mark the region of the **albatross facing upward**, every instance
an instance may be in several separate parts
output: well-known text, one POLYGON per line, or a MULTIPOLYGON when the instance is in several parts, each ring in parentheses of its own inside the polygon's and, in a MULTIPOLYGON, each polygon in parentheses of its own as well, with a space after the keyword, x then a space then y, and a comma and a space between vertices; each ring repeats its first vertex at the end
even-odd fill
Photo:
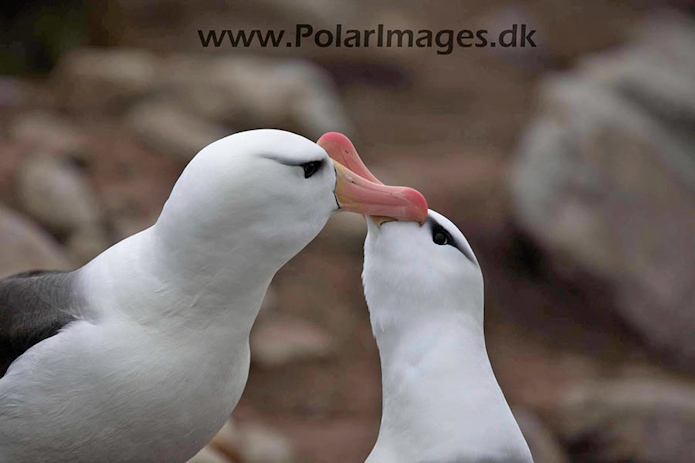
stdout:
POLYGON ((531 454, 493 373, 486 351, 483 328, 483 277, 476 258, 463 235, 448 219, 430 210, 425 224, 391 222, 378 226, 382 221, 369 218, 364 261, 363 282, 373 330, 379 348, 382 370, 383 404, 381 425, 376 443, 366 463, 451 463, 484 462, 532 462, 531 454))
POLYGON ((336 153, 332 140, 345 138, 329 133, 316 144, 300 136, 272 129, 237 133, 207 146, 190 162, 175 185, 155 225, 116 244, 83 267, 67 274, 32 272, 0 281, 0 375, 0 453, 0 462, 66 462, 139 461, 182 462, 194 455, 220 429, 237 403, 247 379, 249 363, 248 336, 266 290, 276 271, 315 237, 335 210, 340 207, 360 213, 386 215, 399 219, 423 221, 428 211, 423 197, 413 189, 372 184, 331 159, 326 153, 345 159, 344 153, 336 153))

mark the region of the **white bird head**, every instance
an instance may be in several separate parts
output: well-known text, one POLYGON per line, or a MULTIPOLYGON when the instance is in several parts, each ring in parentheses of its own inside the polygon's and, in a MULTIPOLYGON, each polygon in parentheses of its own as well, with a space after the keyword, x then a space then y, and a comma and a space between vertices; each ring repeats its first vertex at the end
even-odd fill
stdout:
POLYGON ((437 212, 430 210, 425 224, 385 221, 381 218, 368 218, 368 233, 365 243, 365 255, 363 277, 365 292, 375 332, 394 324, 414 323, 425 323, 431 320, 441 321, 440 316, 448 317, 453 314, 471 316, 482 323, 483 311, 483 277, 477 260, 466 238, 452 222, 437 212))
POLYGON ((424 221, 427 211, 425 199, 411 188, 383 186, 363 178, 328 156, 346 158, 337 152, 347 138, 338 134, 327 134, 321 139, 328 142, 325 147, 293 133, 277 130, 254 130, 235 134, 212 143, 199 152, 188 165, 175 185, 156 226, 161 232, 159 236, 178 245, 193 244, 201 252, 223 253, 230 249, 243 250, 243 258, 267 262, 277 269, 309 243, 321 230, 332 213, 340 209, 366 214, 379 214, 402 220, 424 221))

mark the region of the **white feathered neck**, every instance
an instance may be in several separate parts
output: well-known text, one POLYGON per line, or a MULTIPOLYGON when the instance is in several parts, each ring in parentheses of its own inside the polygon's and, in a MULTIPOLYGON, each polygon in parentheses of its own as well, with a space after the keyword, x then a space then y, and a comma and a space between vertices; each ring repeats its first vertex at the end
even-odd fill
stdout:
POLYGON ((377 334, 382 370, 383 407, 382 420, 377 443, 369 459, 369 463, 419 461, 426 462, 492 461, 531 461, 529 451, 496 380, 487 356, 482 328, 476 325, 470 317, 460 315, 445 319, 437 317, 416 325, 392 325, 377 334))
POLYGON ((486 461, 532 462, 530 452, 497 382, 487 355, 483 328, 484 314, 483 278, 477 261, 466 256, 460 249, 472 252, 460 231, 449 220, 431 210, 428 223, 421 227, 406 223, 387 223, 380 227, 368 221, 369 232, 365 243, 364 288, 372 325, 381 358, 383 400, 382 421, 377 441, 367 463, 449 463, 486 461), (453 236, 459 248, 433 244, 433 224, 430 220, 435 220, 453 236))

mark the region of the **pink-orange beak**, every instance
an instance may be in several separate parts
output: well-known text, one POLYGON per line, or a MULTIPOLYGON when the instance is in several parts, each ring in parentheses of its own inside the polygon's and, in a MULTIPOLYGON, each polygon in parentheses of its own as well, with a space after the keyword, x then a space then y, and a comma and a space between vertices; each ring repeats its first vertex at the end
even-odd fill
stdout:
POLYGON ((426 221, 428 209, 426 200, 418 191, 411 188, 388 186, 379 181, 365 166, 349 139, 342 134, 331 132, 324 134, 316 143, 325 150, 334 162, 337 178, 335 190, 335 194, 341 209, 365 215, 389 218, 397 220, 417 221, 421 224, 426 221))

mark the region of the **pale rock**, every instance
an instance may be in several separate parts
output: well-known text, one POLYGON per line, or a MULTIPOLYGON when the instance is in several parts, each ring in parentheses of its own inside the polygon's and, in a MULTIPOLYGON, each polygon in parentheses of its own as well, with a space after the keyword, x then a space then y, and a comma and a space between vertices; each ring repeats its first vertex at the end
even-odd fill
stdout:
POLYGON ((513 413, 516 420, 528 444, 535 463, 569 463, 570 460, 566 452, 552 432, 538 417, 529 410, 514 408, 513 413))
POLYGON ((305 136, 315 140, 325 133, 331 131, 336 131, 350 134, 353 130, 330 76, 320 68, 305 61, 288 61, 281 62, 275 66, 274 74, 278 84, 282 83, 292 90, 289 108, 292 120, 302 129, 305 136))
POLYGON ((687 77, 677 69, 689 66, 693 71, 687 79, 695 89, 695 54, 682 50, 686 45, 680 42, 678 56, 692 60, 678 67, 652 62, 653 67, 663 67, 641 82, 633 73, 621 74, 614 70, 605 71, 613 77, 594 78, 602 72, 597 68, 602 61, 594 61, 588 74, 567 73, 548 78, 539 89, 540 114, 529 125, 521 141, 512 175, 512 189, 516 218, 560 267, 575 266, 607 283, 615 297, 615 308, 624 319, 638 331, 651 347, 676 362, 691 368, 695 365, 695 327, 693 282, 695 278, 695 161, 689 140, 695 140, 687 129, 695 124, 693 93, 681 84, 670 90, 657 89, 656 81, 680 82, 687 77), (662 107, 670 107, 672 101, 682 98, 678 109, 673 108, 672 119, 656 109, 657 103, 646 104, 631 96, 643 91, 645 100, 663 102, 662 107), (662 73, 671 73, 669 79, 657 77, 662 73), (632 91, 617 90, 624 87, 632 91))
POLYGON ((9 132, 11 138, 35 149, 61 153, 73 153, 81 151, 84 147, 86 140, 85 136, 81 133, 71 124, 53 114, 44 112, 33 112, 19 117, 11 124, 9 132))
POLYGON ((625 379, 612 382, 579 384, 572 388, 553 409, 548 412, 553 422, 553 428, 557 430, 563 441, 580 449, 575 455, 578 461, 654 463, 690 463, 695 452, 695 386, 691 383, 683 383, 634 379, 625 379))
POLYGON ((224 455, 233 461, 235 461, 239 459, 238 451, 240 444, 240 436, 239 431, 233 419, 231 417, 220 430, 216 434, 208 445, 219 453, 224 455))
POLYGON ((279 317, 259 322, 252 332, 250 338, 252 362, 262 367, 267 368, 277 367, 294 362, 327 358, 333 354, 335 347, 330 335, 314 324, 296 318, 286 317, 279 317))
POLYGON ((81 170, 69 161, 56 156, 41 154, 28 158, 17 173, 17 194, 19 202, 25 212, 33 217, 56 234, 71 236, 78 233, 85 237, 89 237, 91 247, 105 248, 109 244, 102 226, 101 208, 95 194, 81 170))
POLYGON ((297 462, 298 457, 296 452, 290 441, 283 436, 272 430, 264 426, 257 424, 247 424, 239 427, 239 446, 238 450, 240 462, 249 463, 290 463, 297 462))
POLYGON ((29 270, 44 269, 67 270, 72 268, 72 264, 67 256, 51 236, 46 233, 34 223, 17 213, 0 205, 0 249, 0 278, 29 270))
POLYGON ((213 449, 208 446, 206 446, 192 458, 186 463, 230 463, 231 461, 213 449))
POLYGON ((156 101, 150 102, 146 101, 132 109, 127 117, 127 125, 139 138, 146 145, 152 149, 169 155, 182 162, 187 162, 195 156, 197 152, 212 142, 229 135, 229 131, 223 127, 210 122, 180 108, 173 103, 156 101))
POLYGON ((623 46, 604 52, 588 56, 579 63, 580 72, 634 101, 668 123, 683 124, 684 131, 695 119, 695 49, 692 45, 695 41, 695 21, 687 17, 671 13, 663 13, 653 17, 637 30, 635 39, 623 46))
POLYGON ((218 454, 223 455, 231 461, 247 463, 291 463, 297 461, 297 455, 290 441, 272 429, 258 423, 237 423, 230 418, 212 440, 208 447, 215 450, 218 454))
POLYGON ((163 73, 166 77, 164 87, 188 110, 208 119, 227 125, 248 128, 259 126, 289 127, 312 139, 316 139, 328 131, 350 132, 351 127, 331 78, 317 66, 301 60, 279 60, 253 57, 228 57, 209 60, 183 56, 174 56, 166 60, 163 73))
POLYGON ((119 113, 139 98, 153 91, 159 86, 158 69, 158 59, 150 52, 138 49, 116 48, 88 48, 75 49, 64 56, 50 75, 51 81, 64 106, 77 111, 119 113))

